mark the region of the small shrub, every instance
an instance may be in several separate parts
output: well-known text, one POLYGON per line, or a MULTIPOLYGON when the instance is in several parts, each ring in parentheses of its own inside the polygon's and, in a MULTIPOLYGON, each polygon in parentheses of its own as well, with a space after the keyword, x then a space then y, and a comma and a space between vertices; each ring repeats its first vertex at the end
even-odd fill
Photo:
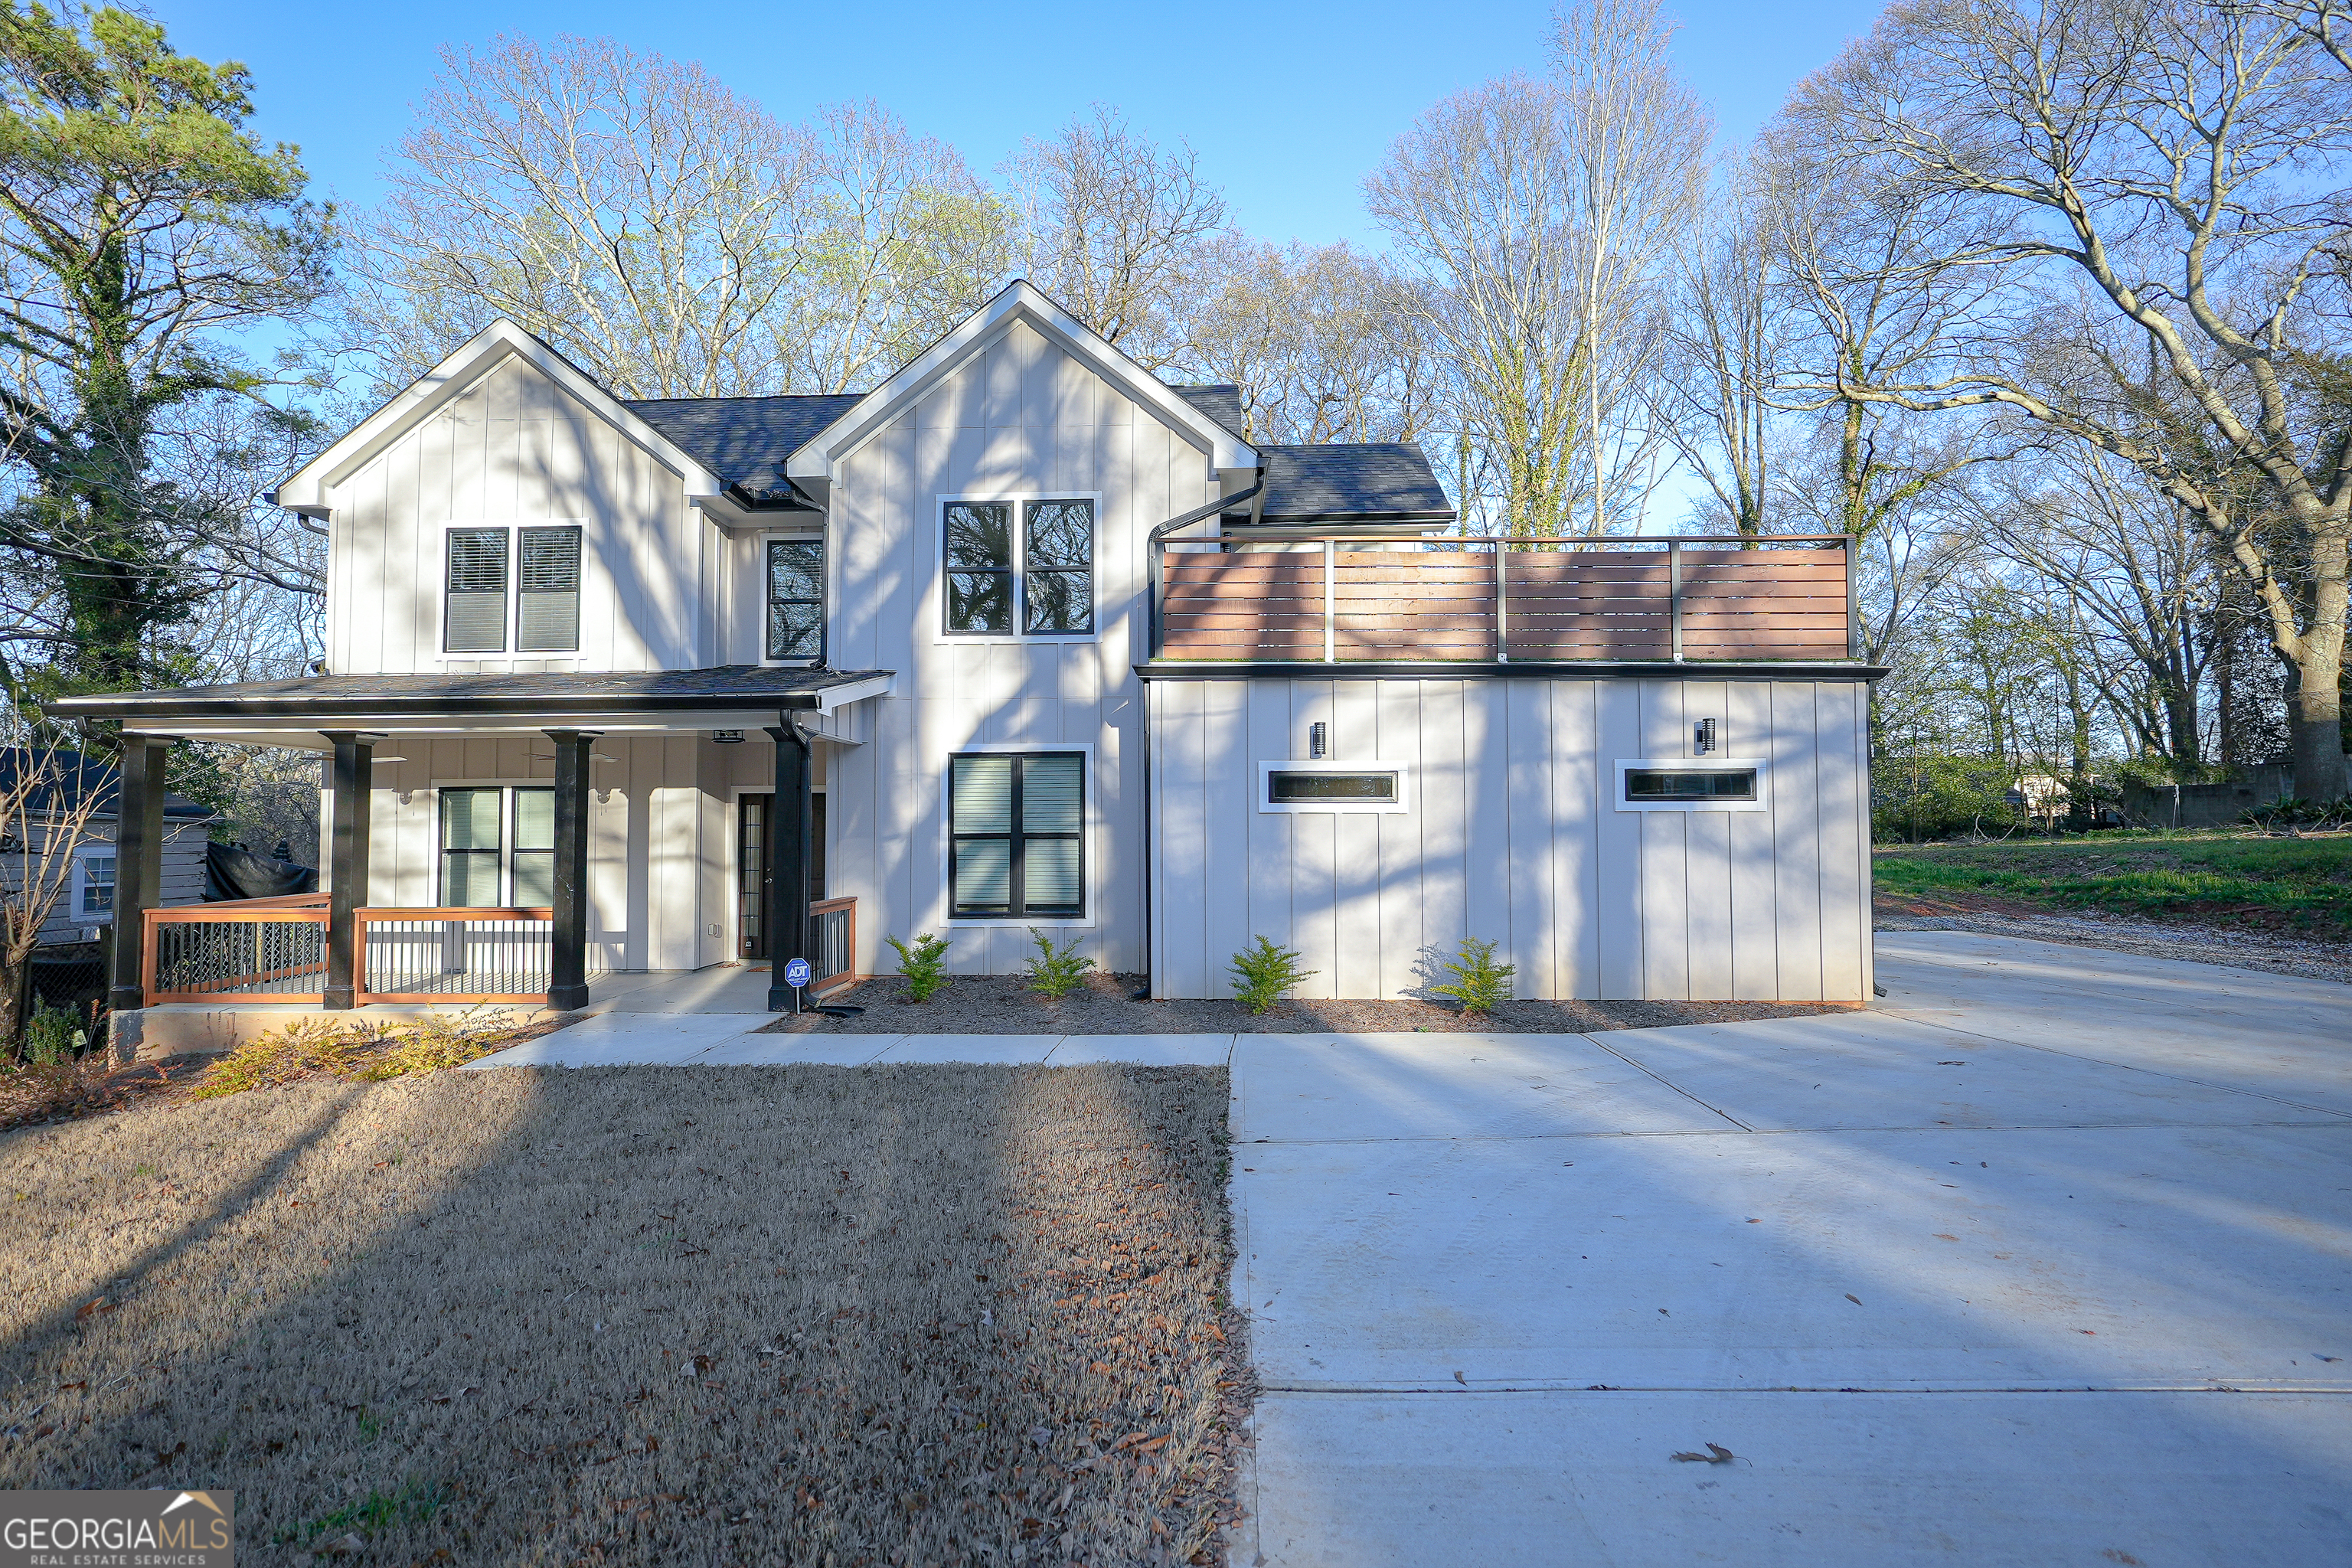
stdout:
POLYGON ((479 1016, 471 1010, 455 1018, 436 1015, 377 1033, 368 1041, 379 1053, 357 1063, 349 1075, 364 1081, 377 1082, 411 1075, 455 1068, 497 1050, 511 1024, 503 1011, 479 1016))
POLYGON ((1430 988, 1435 993, 1459 1001, 1465 1015, 1486 1016, 1496 1004, 1512 999, 1515 965, 1496 963, 1494 957, 1496 941, 1469 937, 1465 939, 1456 956, 1441 966, 1454 980, 1430 988))
POLYGON ((945 963, 950 943, 934 933, 919 933, 910 943, 892 935, 885 940, 898 953, 901 974, 907 981, 910 1001, 924 1003, 949 983, 945 963))
POLYGON ((437 1015, 395 1025, 346 1024, 320 1019, 299 1020, 245 1043, 213 1065, 193 1092, 195 1099, 210 1099, 287 1083, 319 1073, 368 1083, 456 1068, 501 1048, 514 1027, 504 1011, 485 1014, 471 1009, 452 1018, 437 1015))
POLYGON ((1054 1000, 1066 995, 1082 983, 1086 972, 1093 966, 1094 959, 1076 954, 1080 938, 1075 935, 1058 948, 1046 932, 1030 927, 1030 934, 1040 952, 1028 959, 1030 988, 1054 1000))
POLYGON ((31 1065, 44 1067, 61 1065, 76 1058, 88 1044, 88 1036, 79 1026, 79 1016, 73 1009, 55 1007, 37 1001, 35 1012, 25 1026, 25 1060, 31 1065))
POLYGON ((192 1094, 198 1099, 209 1099, 288 1083, 317 1072, 340 1073, 350 1068, 365 1045, 360 1030, 315 1019, 296 1020, 243 1043, 214 1063, 192 1094))
POLYGON ((2334 830, 2352 821, 2352 796, 2329 802, 2288 797, 2263 805, 2250 808, 2242 815, 2243 820, 2270 833, 2294 835, 2305 828, 2319 831, 2334 830))
POLYGON ((1254 1014, 1265 1014, 1285 993, 1318 971, 1302 968, 1298 951, 1276 945, 1268 937, 1258 935, 1255 946, 1234 954, 1230 967, 1235 977, 1234 996, 1254 1014))

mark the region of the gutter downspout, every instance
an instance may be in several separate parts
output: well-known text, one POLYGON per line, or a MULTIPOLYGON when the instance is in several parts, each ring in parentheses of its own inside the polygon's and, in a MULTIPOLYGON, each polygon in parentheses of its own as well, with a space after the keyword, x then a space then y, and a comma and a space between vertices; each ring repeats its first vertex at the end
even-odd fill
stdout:
MULTIPOLYGON (((1251 519, 1255 522, 1264 503, 1264 470, 1261 467, 1256 483, 1234 495, 1219 498, 1155 526, 1147 537, 1149 616, 1147 658, 1158 658, 1161 638, 1162 542, 1173 532, 1222 512, 1242 500, 1254 500, 1251 519)), ((1153 907, 1158 892, 1153 877, 1153 813, 1152 694, 1148 683, 1138 694, 1141 706, 1143 823, 1143 952, 1145 982, 1138 999, 1150 1000, 1154 983, 1153 907)))

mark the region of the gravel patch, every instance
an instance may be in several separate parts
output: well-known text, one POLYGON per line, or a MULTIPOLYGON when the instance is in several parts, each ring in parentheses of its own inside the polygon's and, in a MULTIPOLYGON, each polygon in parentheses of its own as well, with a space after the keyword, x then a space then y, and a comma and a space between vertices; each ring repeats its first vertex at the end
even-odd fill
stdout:
POLYGON ((1242 1318, 1226 1304, 1226 1075, 1222 1068, 901 1067, 592 1069, 430 1075, 368 1085, 321 1078, 196 1104, 157 1102, 0 1137, 0 1488, 223 1488, 236 1491, 241 1562, 545 1564, 1164 1564, 1220 1563, 1249 1380, 1242 1318))
POLYGON ((1453 1008, 1418 1000, 1288 1000, 1258 1016, 1232 1000, 1135 1000, 1132 994, 1145 982, 1141 974, 1093 974, 1079 990, 1057 1001, 1043 997, 1013 975, 960 977, 924 1004, 912 1003, 898 977, 877 977, 832 998, 866 1010, 843 1019, 820 1015, 783 1016, 756 1032, 876 1034, 1163 1034, 1423 1032, 1496 1033, 1571 1033, 1784 1017, 1854 1010, 1855 1004, 1630 1001, 1514 1001, 1499 1005, 1489 1018, 1470 1017, 1453 1008))
POLYGON ((1997 916, 1958 914, 1914 917, 1880 913, 1874 923, 1879 931, 1958 931, 1988 935, 2019 937, 2097 948, 2150 957, 2183 960, 2352 984, 2352 947, 2259 931, 2164 923, 2093 913, 2062 915, 2004 911, 1997 916))

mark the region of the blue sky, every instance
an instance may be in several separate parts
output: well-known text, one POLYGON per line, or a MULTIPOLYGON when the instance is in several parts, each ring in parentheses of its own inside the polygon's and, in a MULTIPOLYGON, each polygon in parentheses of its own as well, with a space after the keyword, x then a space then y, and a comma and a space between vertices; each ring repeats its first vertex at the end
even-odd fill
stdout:
MULTIPOLYGON (((261 134, 299 143, 319 191, 359 205, 373 200, 380 158, 406 125, 446 43, 478 43, 499 32, 609 34, 638 48, 697 60, 783 119, 826 101, 872 96, 896 108, 918 131, 952 141, 984 174, 1024 137, 1047 133, 1092 100, 1114 103, 1160 139, 1189 138, 1244 229, 1270 239, 1373 241, 1358 196, 1361 179, 1421 110, 1453 89, 1515 69, 1540 70, 1547 5, 1462 0, 1411 8, 1391 3, 1151 5, 1061 3, 1010 7, 911 3, 891 7, 510 0, 320 6, 312 0, 155 0, 153 9, 182 52, 244 61, 255 70, 261 134)), ((1731 138, 1752 133, 1795 82, 1869 26, 1879 5, 1834 0, 1780 5, 1683 0, 1676 60, 1731 138)))

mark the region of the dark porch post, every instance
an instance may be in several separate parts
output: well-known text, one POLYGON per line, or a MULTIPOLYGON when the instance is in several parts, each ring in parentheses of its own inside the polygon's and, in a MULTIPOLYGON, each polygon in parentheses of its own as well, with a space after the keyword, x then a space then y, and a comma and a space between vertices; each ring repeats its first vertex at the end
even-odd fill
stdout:
POLYGON ((344 1010, 355 1006, 356 930, 355 910, 364 906, 368 889, 373 747, 381 735, 350 731, 320 731, 334 745, 331 761, 330 899, 323 1007, 344 1010))
POLYGON ((586 1006, 588 1000, 585 969, 588 795, 595 732, 569 730, 545 731, 555 744, 551 943, 550 982, 545 1002, 551 1009, 571 1011, 586 1006))
POLYGON ((143 911, 159 904, 166 764, 172 742, 168 737, 126 734, 122 737, 116 806, 116 876, 112 921, 113 931, 109 1008, 119 1012, 135 1010, 143 1005, 143 911))
POLYGON ((813 833, 811 745, 788 711, 780 714, 780 725, 767 730, 776 744, 773 800, 769 819, 772 899, 767 911, 772 975, 767 1002, 770 1011, 797 1010, 798 995, 784 981, 785 965, 793 959, 805 956, 810 921, 807 891, 810 840, 813 833))

